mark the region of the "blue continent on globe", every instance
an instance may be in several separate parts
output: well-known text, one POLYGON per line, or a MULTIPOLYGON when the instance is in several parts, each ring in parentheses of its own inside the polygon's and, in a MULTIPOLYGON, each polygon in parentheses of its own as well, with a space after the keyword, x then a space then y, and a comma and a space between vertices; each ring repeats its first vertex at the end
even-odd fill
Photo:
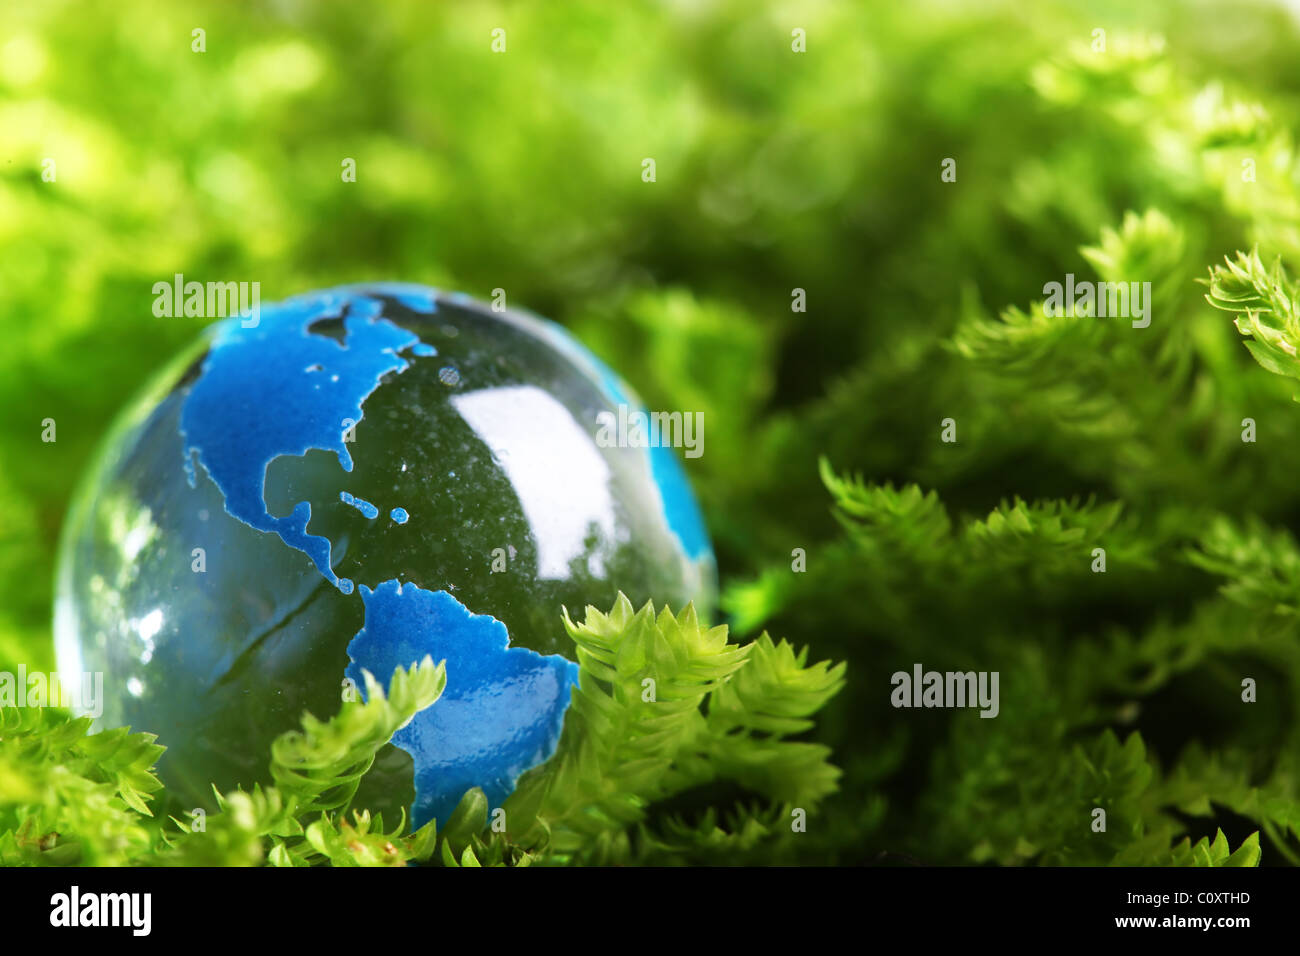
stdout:
POLYGON ((648 447, 598 441, 601 415, 642 408, 630 389, 558 324, 414 285, 386 283, 315 292, 215 324, 197 345, 161 374, 116 424, 69 514, 61 554, 55 628, 60 671, 68 675, 105 673, 104 725, 152 730, 169 746, 158 769, 173 791, 202 805, 211 791, 266 780, 270 742, 309 709, 320 717, 336 711, 345 677, 363 687, 363 669, 383 682, 428 655, 448 668, 444 695, 399 732, 364 783, 370 806, 409 809, 416 824, 447 817, 467 788, 481 786, 495 807, 511 793, 520 774, 546 760, 555 750, 578 671, 558 617, 561 606, 609 605, 619 589, 635 600, 710 605, 714 592, 714 562, 706 531, 680 463, 654 432, 648 447))

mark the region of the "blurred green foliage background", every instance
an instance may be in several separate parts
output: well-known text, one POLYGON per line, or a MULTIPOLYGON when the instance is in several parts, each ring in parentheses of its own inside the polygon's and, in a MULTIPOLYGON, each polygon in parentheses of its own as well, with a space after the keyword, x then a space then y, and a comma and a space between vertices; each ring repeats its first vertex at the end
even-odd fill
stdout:
POLYGON ((57 536, 72 489, 113 415, 154 370, 196 335, 202 320, 152 316, 152 283, 171 278, 260 281, 264 300, 357 280, 396 279, 492 295, 564 322, 627 378, 651 407, 705 412, 705 456, 687 463, 714 534, 732 623, 746 633, 765 625, 822 656, 849 660, 849 684, 817 730, 845 770, 842 793, 790 858, 831 862, 1161 862, 1179 837, 1226 830, 1234 846, 1263 826, 1266 863, 1295 857, 1300 824, 1300 600, 1298 409, 1286 382, 1258 367, 1191 279, 1240 247, 1300 261, 1300 178, 1290 132, 1300 118, 1300 30, 1284 7, 1254 2, 773 2, 353 3, 10 0, 0 15, 0 666, 51 667, 50 610, 57 536), (1030 303, 1067 272, 1153 281, 1159 298, 1147 336, 1115 323, 1045 324, 1030 303), (890 710, 888 674, 918 661, 940 669, 1001 670, 1002 716, 890 710), (1251 711, 1236 698, 1243 673, 1268 687, 1251 711), (1087 810, 1111 806, 1111 833, 1092 840, 1087 810), (1106 575, 1088 571, 1097 541, 1110 549, 1106 575), (1258 444, 1239 441, 1245 415, 1258 421, 1258 444), (938 441, 943 418, 958 421, 956 445, 938 441), (807 550, 807 573, 790 571, 792 548, 807 550), (44 418, 57 420, 57 443, 41 443, 44 418), (492 29, 506 29, 506 53, 492 52, 492 29), (1245 157, 1259 164, 1256 182, 1238 176, 1245 157), (806 30, 807 53, 791 51, 793 29, 806 30), (883 482, 939 494, 908 499, 883 482), (807 312, 791 311, 793 289, 806 290, 807 312), (957 160, 956 182, 940 180, 947 157, 957 160), (642 182, 645 157, 656 160, 657 181, 642 182), (852 472, 870 484, 826 488, 852 472), (356 160, 356 183, 341 179, 344 159, 356 160), (193 29, 204 29, 206 52, 191 51, 193 29))

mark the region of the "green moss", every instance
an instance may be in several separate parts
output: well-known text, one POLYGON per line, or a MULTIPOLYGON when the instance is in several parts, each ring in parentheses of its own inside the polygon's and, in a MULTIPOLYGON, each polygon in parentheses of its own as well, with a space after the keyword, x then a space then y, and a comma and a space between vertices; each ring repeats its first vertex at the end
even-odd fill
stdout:
POLYGON ((846 665, 844 690, 779 643, 723 644, 690 624, 622 610, 572 626, 589 678, 560 753, 519 796, 529 832, 495 832, 470 797, 451 832, 413 834, 342 805, 306 814, 288 790, 229 795, 206 840, 150 818, 149 738, 96 736, 56 715, 6 717, 0 741, 0 854, 6 862, 726 862, 1275 863, 1300 861, 1300 638, 1296 595, 1300 457, 1294 279, 1300 260, 1295 21, 1265 3, 821 4, 610 5, 589 0, 525 7, 456 3, 324 4, 290 15, 220 4, 122 0, 100 13, 8 6, 0 14, 0 408, 0 669, 49 670, 53 556, 71 489, 112 417, 146 377, 194 338, 203 320, 153 318, 150 288, 170 276, 259 281, 267 299, 349 281, 389 277, 491 295, 564 321, 658 408, 705 411, 706 454, 686 463, 715 537, 733 632, 747 636, 765 626, 846 665), (1000 716, 890 707, 890 675, 919 661, 934 669, 1000 672, 1000 716), (666 642, 665 668, 699 654, 702 671, 674 672, 674 711, 661 736, 637 714, 628 661, 604 661, 601 640, 639 647, 654 634, 666 642), (1151 322, 1044 314, 1045 283, 1150 281, 1151 322), (809 810, 806 832, 790 831, 790 800, 809 810), (508 30, 508 53, 491 53, 493 28, 508 30), (789 49, 794 27, 807 30, 807 54, 789 49), (57 443, 40 441, 45 418, 57 420, 57 443), (190 52, 194 28, 206 29, 206 53, 190 52), (656 182, 641 181, 644 157, 657 159, 656 182), (357 182, 341 182, 344 159, 356 159, 357 182), (1090 827, 1097 807, 1109 811, 1105 834, 1090 827))

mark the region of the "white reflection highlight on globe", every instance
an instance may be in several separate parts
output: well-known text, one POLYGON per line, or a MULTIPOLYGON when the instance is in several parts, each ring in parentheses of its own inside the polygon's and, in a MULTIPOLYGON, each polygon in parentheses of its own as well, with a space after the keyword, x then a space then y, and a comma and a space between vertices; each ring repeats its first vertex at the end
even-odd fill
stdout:
MULTIPOLYGON (((511 483, 536 538, 539 578, 554 580, 568 578, 570 562, 586 553, 585 543, 592 523, 599 528, 603 545, 613 541, 615 530, 615 510, 609 486, 611 472, 591 436, 555 398, 534 385, 515 385, 463 393, 452 397, 452 405, 493 453, 511 483)), ((603 556, 598 550, 588 558, 590 574, 603 574, 603 556)))

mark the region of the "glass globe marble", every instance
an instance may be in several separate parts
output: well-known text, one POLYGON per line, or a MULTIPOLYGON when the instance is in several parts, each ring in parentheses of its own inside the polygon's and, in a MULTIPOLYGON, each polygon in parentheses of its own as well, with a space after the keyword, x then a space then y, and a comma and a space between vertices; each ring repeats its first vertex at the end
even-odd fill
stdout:
POLYGON ((630 389, 557 324, 418 286, 380 283, 316 292, 218 323, 156 379, 120 418, 75 501, 64 530, 55 610, 58 663, 65 680, 104 673, 103 725, 150 730, 167 746, 158 770, 171 791, 195 806, 210 806, 212 783, 223 789, 266 781, 271 742, 309 711, 323 718, 337 712, 347 678, 362 686, 363 668, 382 682, 429 654, 448 666, 444 696, 399 733, 365 781, 366 797, 374 809, 405 807, 417 823, 446 818, 465 789, 480 785, 495 806, 511 792, 519 775, 554 753, 577 670, 559 609, 610 605, 619 589, 639 601, 710 604, 716 589, 713 556, 699 512, 675 453, 657 441, 621 444, 602 439, 601 415, 641 409, 630 389))

